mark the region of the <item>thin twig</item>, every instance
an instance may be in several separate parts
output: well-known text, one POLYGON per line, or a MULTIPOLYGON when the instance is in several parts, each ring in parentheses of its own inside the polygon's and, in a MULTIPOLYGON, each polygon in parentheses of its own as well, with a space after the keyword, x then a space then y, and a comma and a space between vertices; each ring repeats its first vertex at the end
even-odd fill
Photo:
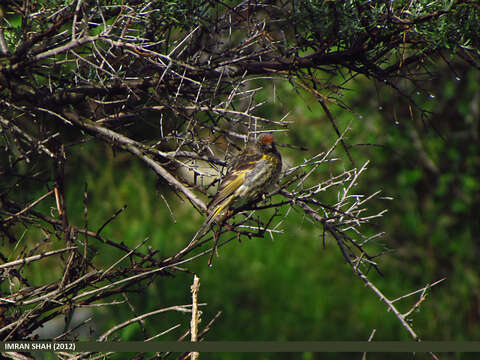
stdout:
POLYGON ((37 255, 30 256, 22 259, 20 259, 0 265, 0 269, 3 269, 16 266, 19 265, 25 265, 43 258, 69 251, 78 249, 76 248, 78 247, 70 247, 62 249, 47 252, 37 255))

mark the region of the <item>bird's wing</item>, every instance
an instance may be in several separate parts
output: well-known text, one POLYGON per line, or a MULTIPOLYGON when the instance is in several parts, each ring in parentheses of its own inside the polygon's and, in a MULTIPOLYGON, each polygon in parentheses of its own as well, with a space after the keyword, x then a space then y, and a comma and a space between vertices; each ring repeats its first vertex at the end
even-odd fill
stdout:
POLYGON ((255 166, 258 160, 261 158, 262 154, 250 154, 244 152, 242 157, 240 155, 241 161, 238 157, 235 161, 234 165, 224 178, 222 180, 219 186, 217 193, 215 197, 209 205, 209 208, 213 208, 222 202, 231 195, 245 182, 245 178, 248 174, 255 166))
POLYGON ((216 196, 208 207, 210 211, 209 215, 205 221, 205 224, 208 225, 212 223, 213 219, 226 208, 227 208, 234 199, 233 195, 238 188, 244 183, 244 179, 247 172, 246 169, 242 171, 233 171, 225 177, 220 186, 218 192, 216 196))
POLYGON ((235 170, 228 174, 222 181, 220 185, 216 196, 212 202, 210 206, 215 207, 222 202, 227 198, 233 194, 244 182, 245 176, 247 172, 246 168, 241 170, 235 170))

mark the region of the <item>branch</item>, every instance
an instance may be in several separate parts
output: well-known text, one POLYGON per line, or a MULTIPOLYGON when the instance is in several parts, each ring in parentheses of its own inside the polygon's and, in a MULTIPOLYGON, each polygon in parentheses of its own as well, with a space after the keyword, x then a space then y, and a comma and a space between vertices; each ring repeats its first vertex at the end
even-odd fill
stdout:
MULTIPOLYGON (((414 340, 421 341, 413 329, 407 322, 404 316, 400 313, 389 299, 376 287, 369 280, 363 273, 358 266, 354 265, 349 256, 346 252, 343 246, 343 241, 340 237, 336 228, 336 226, 329 222, 326 218, 322 217, 313 209, 301 200, 296 199, 295 204, 301 208, 316 221, 322 224, 327 231, 335 238, 345 258, 355 272, 364 282, 380 299, 386 303, 388 307, 395 315, 399 320, 403 326, 411 335, 414 340)), ((285 190, 281 190, 280 193, 290 199, 295 199, 294 195, 285 190)))
POLYGON ((144 152, 147 148, 142 144, 137 142, 123 135, 106 128, 102 127, 94 122, 85 119, 82 122, 78 117, 71 114, 69 120, 92 135, 106 140, 116 146, 120 146, 120 147, 136 156, 143 161, 150 167, 160 176, 166 180, 175 190, 184 194, 191 203, 204 212, 206 212, 207 208, 204 202, 202 201, 165 169, 144 152))
POLYGON ((37 260, 54 255, 62 253, 68 251, 77 249, 77 247, 70 247, 62 249, 47 252, 37 255, 35 255, 28 257, 3 264, 0 265, 0 269, 3 269, 19 265, 25 265, 37 260))
POLYGON ((3 225, 16 218, 33 208, 35 206, 40 202, 49 196, 53 193, 54 193, 54 190, 50 190, 50 191, 43 195, 38 199, 31 203, 21 210, 14 214, 1 221, 2 226, 3 225))
MULTIPOLYGON (((200 280, 199 278, 195 273, 193 283, 191 287, 192 297, 192 313, 190 327, 191 339, 192 343, 198 341, 198 325, 200 322, 200 316, 201 312, 199 312, 198 307, 198 294, 200 286, 200 280)), ((191 360, 197 360, 199 356, 199 352, 191 352, 191 360)))
MULTIPOLYGON (((138 321, 154 315, 168 311, 190 312, 191 310, 187 309, 192 306, 189 304, 187 305, 178 305, 160 309, 147 313, 141 315, 130 319, 113 327, 98 338, 98 341, 102 342, 106 340, 112 333, 121 329, 129 325, 138 321)), ((199 305, 205 305, 204 303, 199 305)))

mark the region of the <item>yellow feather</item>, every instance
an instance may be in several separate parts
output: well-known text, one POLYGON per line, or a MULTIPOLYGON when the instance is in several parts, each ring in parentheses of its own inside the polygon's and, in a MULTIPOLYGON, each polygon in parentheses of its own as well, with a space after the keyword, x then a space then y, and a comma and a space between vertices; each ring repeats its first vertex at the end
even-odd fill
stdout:
POLYGON ((246 172, 244 169, 243 171, 239 172, 236 177, 232 180, 222 189, 221 190, 218 195, 218 199, 222 199, 227 197, 232 194, 244 183, 244 179, 246 174, 246 172))
POLYGON ((226 200, 222 203, 218 205, 213 214, 214 219, 218 214, 219 214, 230 204, 234 197, 232 196, 226 200))
POLYGON ((235 198, 236 197, 232 195, 226 199, 218 205, 215 208, 209 216, 206 221, 207 224, 211 224, 213 222, 212 221, 216 220, 219 214, 230 205, 230 204, 235 198))

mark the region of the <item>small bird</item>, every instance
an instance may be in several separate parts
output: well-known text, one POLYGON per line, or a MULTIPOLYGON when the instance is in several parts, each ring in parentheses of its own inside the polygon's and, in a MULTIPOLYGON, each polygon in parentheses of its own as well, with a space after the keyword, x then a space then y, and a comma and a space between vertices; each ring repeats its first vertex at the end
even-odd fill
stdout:
POLYGON ((213 222, 220 224, 224 221, 227 216, 229 210, 234 206, 241 204, 245 204, 256 199, 261 195, 267 192, 269 188, 277 183, 280 177, 282 166, 282 159, 274 144, 274 138, 270 135, 261 135, 253 146, 248 147, 235 158, 226 175, 221 181, 215 196, 208 206, 209 215, 199 230, 191 241, 191 245, 199 235, 203 235, 203 231, 209 228, 213 222))

